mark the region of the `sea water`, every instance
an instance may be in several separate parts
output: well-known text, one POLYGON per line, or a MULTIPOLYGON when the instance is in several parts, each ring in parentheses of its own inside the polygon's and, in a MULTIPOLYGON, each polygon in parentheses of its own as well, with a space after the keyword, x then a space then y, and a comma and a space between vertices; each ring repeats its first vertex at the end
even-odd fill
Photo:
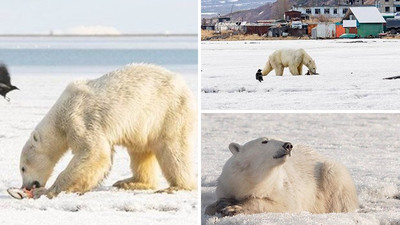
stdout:
POLYGON ((0 62, 7 64, 13 71, 18 73, 37 72, 76 72, 80 69, 88 72, 103 69, 110 69, 117 68, 132 62, 157 64, 179 72, 186 72, 197 73, 197 36, 187 36, 181 37, 177 36, 159 37, 120 36, 106 37, 70 37, 42 36, 36 37, 28 36, 20 37, 0 37, 0 62))

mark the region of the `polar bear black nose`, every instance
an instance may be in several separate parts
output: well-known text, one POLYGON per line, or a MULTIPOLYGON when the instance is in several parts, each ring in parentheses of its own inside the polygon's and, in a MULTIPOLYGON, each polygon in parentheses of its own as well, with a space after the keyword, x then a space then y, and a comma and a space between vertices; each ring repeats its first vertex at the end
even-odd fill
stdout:
POLYGON ((32 184, 32 188, 40 188, 40 183, 38 181, 34 181, 32 184))
POLYGON ((285 142, 287 143, 284 143, 282 147, 286 150, 291 151, 293 147, 293 145, 289 142, 285 142))

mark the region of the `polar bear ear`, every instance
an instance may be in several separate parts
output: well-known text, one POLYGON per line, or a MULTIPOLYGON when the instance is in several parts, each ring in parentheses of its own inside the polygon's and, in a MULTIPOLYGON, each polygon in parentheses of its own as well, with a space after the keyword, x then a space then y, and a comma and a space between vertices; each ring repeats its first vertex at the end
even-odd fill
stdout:
POLYGON ((40 136, 39 132, 35 131, 33 131, 31 135, 31 140, 33 145, 36 146, 40 143, 40 136))
POLYGON ((239 153, 239 151, 241 147, 242 146, 236 143, 231 143, 229 146, 229 148, 233 155, 237 155, 235 154, 239 153))

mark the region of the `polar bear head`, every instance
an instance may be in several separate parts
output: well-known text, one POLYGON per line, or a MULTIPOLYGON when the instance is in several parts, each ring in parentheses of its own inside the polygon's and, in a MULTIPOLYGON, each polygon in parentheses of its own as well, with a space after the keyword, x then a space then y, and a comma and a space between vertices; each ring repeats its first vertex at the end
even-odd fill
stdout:
POLYGON ((34 130, 23 148, 20 159, 20 171, 23 181, 22 188, 30 189, 35 188, 44 187, 52 172, 55 165, 54 160, 50 156, 45 149, 47 149, 46 143, 43 142, 39 131, 34 130))
POLYGON ((291 143, 269 138, 263 137, 250 141, 243 145, 235 143, 231 143, 229 146, 230 151, 232 152, 233 156, 232 155, 233 165, 240 171, 244 171, 249 176, 253 177, 258 176, 262 176, 269 172, 273 168, 283 164, 291 154, 293 146, 291 143))
POLYGON ((310 57, 309 56, 304 59, 304 63, 307 67, 308 68, 310 73, 315 75, 317 74, 316 69, 317 69, 315 61, 310 57))
POLYGON ((317 68, 314 60, 310 59, 309 62, 309 63, 308 67, 311 73, 313 74, 317 74, 316 70, 317 68))

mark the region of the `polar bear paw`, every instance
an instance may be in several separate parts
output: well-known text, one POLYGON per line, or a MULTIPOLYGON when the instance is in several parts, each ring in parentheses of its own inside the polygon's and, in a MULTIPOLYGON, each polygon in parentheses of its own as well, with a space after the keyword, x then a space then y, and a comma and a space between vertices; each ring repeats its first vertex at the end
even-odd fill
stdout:
POLYGON ((128 180, 122 180, 117 182, 112 186, 119 188, 119 189, 132 190, 142 190, 155 189, 155 187, 151 185, 146 183, 138 182, 131 181, 127 179, 128 180))
POLYGON ((187 190, 187 191, 191 189, 189 189, 180 187, 172 186, 165 189, 162 189, 155 192, 156 193, 163 193, 172 194, 178 191, 187 190))
POLYGON ((223 217, 224 216, 232 216, 240 213, 243 211, 241 206, 239 205, 237 200, 229 198, 221 198, 223 199, 219 199, 215 204, 215 209, 216 213, 221 213, 223 217))
POLYGON ((51 198, 55 196, 45 188, 35 188, 33 189, 32 190, 32 197, 35 199, 37 199, 44 195, 45 195, 49 198, 51 198))
POLYGON ((222 209, 221 214, 224 216, 233 216, 238 214, 242 214, 244 211, 242 206, 238 205, 231 205, 229 206, 228 206, 222 209))

